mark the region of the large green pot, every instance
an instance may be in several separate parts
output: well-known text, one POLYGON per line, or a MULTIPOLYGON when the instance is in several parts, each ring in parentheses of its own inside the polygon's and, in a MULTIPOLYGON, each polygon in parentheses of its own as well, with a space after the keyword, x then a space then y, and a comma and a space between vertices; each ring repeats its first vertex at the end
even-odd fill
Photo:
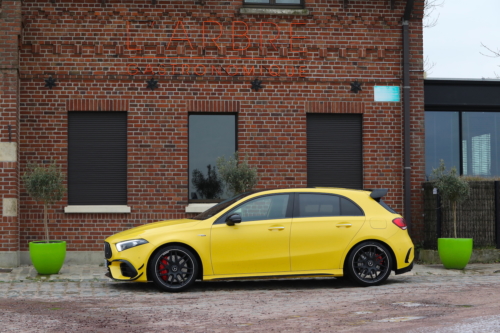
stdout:
POLYGON ((438 251, 441 261, 446 269, 464 269, 468 263, 470 259, 472 253, 473 245, 473 238, 438 238, 438 251))
POLYGON ((64 262, 66 253, 66 241, 58 241, 52 240, 47 243, 44 241, 35 241, 29 243, 29 248, 31 260, 35 268, 39 274, 58 274, 64 262))

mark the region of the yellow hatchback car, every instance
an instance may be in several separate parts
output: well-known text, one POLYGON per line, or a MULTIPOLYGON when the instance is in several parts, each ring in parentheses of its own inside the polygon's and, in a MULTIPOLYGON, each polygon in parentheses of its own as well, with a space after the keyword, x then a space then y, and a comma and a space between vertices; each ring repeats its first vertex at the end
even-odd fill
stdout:
POLYGON ((174 292, 184 290, 193 285, 196 279, 210 280, 246 278, 297 277, 338 277, 347 276, 360 285, 367 286, 377 285, 385 281, 393 269, 396 275, 410 271, 413 266, 414 246, 408 234, 405 220, 380 200, 388 191, 384 189, 368 190, 355 190, 335 188, 301 188, 294 189, 264 190, 241 194, 222 202, 193 218, 152 223, 115 234, 105 240, 105 254, 109 277, 122 281, 154 282, 161 290, 174 292))

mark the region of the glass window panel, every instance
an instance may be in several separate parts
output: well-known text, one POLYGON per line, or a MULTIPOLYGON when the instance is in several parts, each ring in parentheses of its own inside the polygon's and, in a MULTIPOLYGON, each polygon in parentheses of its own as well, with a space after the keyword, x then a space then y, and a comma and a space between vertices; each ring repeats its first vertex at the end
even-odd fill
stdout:
POLYGON ((362 210, 355 204, 349 200, 344 198, 341 198, 341 215, 344 216, 364 216, 364 214, 362 210))
POLYGON ((500 175, 500 165, 499 161, 500 155, 500 144, 498 134, 500 127, 500 112, 463 112, 462 117, 462 152, 463 158, 462 160, 463 174, 467 175, 491 177, 500 175))
POLYGON ((441 159, 444 161, 448 169, 455 166, 459 172, 460 149, 459 142, 459 112, 443 112, 429 111, 425 113, 425 151, 426 177, 429 178, 433 169, 438 167, 441 159))
POLYGON ((331 195, 311 194, 299 194, 299 217, 310 217, 333 216, 340 216, 340 201, 338 196, 331 195))
POLYGON ((276 0, 276 3, 279 4, 289 4, 300 5, 300 0, 276 0))
POLYGON ((275 195, 271 196, 267 196, 251 200, 245 203, 228 213, 227 216, 231 215, 235 213, 240 214, 242 218, 242 222, 256 221, 260 220, 277 219, 286 218, 286 213, 289 197, 289 195, 275 195))
POLYGON ((212 114, 210 115, 189 115, 189 199, 219 199, 229 197, 228 193, 221 191, 222 183, 215 169, 217 157, 224 156, 229 159, 236 150, 236 115, 229 115, 212 114), (194 179, 197 184, 192 184, 194 179))

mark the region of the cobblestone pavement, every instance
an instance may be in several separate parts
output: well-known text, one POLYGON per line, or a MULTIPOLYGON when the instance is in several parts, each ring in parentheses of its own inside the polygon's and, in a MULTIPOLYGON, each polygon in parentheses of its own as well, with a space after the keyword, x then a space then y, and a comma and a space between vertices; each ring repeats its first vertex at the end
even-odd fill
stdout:
POLYGON ((32 267, 19 267, 8 273, 0 273, 0 332, 110 332, 125 329, 129 331, 152 332, 355 332, 363 331, 382 332, 500 332, 500 264, 479 265, 468 265, 466 271, 446 270, 440 265, 427 266, 417 265, 411 273, 390 277, 386 284, 376 287, 360 288, 342 279, 325 278, 286 280, 199 282, 190 291, 183 293, 161 293, 151 284, 114 282, 103 276, 105 268, 96 266, 66 266, 59 274, 46 277, 37 275, 32 267))

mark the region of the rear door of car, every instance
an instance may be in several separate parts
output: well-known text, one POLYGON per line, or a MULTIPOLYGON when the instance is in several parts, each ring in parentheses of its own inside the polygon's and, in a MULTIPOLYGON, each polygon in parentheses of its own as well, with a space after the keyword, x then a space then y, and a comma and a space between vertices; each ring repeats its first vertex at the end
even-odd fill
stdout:
POLYGON ((365 217, 363 211, 356 203, 345 197, 331 194, 315 193, 297 193, 295 197, 294 210, 290 240, 291 271, 301 271, 331 269, 338 269, 343 255, 347 246, 365 222, 365 217))

